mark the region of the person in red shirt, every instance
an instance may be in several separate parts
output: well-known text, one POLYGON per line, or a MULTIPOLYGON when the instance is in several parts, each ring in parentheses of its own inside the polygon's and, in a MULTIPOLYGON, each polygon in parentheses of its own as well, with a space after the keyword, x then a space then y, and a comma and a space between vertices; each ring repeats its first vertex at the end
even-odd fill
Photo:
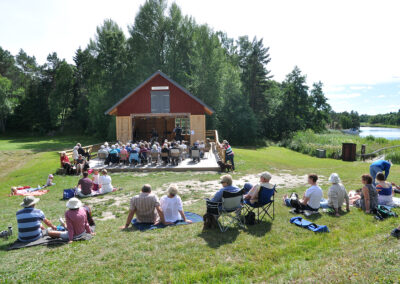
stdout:
POLYGON ((67 155, 66 156, 66 152, 62 152, 60 159, 61 163, 61 167, 65 169, 67 174, 73 174, 73 168, 71 164, 67 155))

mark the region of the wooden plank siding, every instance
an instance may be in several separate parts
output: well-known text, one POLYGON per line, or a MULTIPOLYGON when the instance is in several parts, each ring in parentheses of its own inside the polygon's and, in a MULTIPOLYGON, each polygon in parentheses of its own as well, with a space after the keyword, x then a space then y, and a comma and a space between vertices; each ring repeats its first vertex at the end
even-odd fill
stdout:
POLYGON ((116 119, 116 132, 117 140, 123 142, 121 143, 126 143, 132 140, 132 124, 131 117, 129 116, 117 116, 116 119))
POLYGON ((205 115, 191 115, 190 118, 190 125, 191 133, 194 131, 194 134, 191 134, 191 140, 191 144, 198 140, 205 140, 206 136, 205 115))

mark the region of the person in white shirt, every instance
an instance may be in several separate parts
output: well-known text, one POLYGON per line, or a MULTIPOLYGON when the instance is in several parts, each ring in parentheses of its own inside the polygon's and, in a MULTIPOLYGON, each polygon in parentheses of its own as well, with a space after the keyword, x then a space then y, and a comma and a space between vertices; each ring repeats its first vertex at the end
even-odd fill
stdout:
POLYGON ((349 197, 345 188, 341 182, 339 177, 337 173, 332 173, 330 176, 329 180, 332 184, 333 185, 329 188, 328 195, 328 206, 333 209, 335 210, 335 216, 339 217, 340 215, 339 213, 344 202, 345 200, 346 202, 346 208, 348 213, 350 211, 349 202, 349 197))
POLYGON ((183 208, 182 201, 180 197, 178 195, 178 191, 176 186, 175 185, 171 185, 168 189, 168 195, 164 195, 160 200, 161 207, 164 214, 165 221, 168 223, 169 222, 174 223, 182 220, 187 223, 192 223, 192 221, 187 219, 184 213, 183 208))
POLYGON ((103 169, 101 173, 103 174, 99 177, 99 186, 100 194, 103 194, 108 193, 113 191, 112 181, 111 177, 107 174, 107 170, 105 169, 103 169))
POLYGON ((76 165, 76 161, 78 160, 79 156, 78 150, 79 148, 80 147, 76 146, 73 148, 73 158, 76 165))
POLYGON ((258 197, 260 188, 262 187, 268 189, 273 189, 274 187, 270 182, 270 181, 272 177, 270 173, 268 172, 263 172, 260 176, 260 183, 252 187, 248 193, 244 196, 245 201, 248 200, 252 204, 258 202, 258 197))
POLYGON ((308 182, 311 186, 307 189, 304 195, 302 200, 294 199, 289 199, 285 194, 284 199, 285 204, 294 208, 295 208, 294 213, 300 213, 304 211, 314 211, 314 212, 318 211, 320 207, 320 203, 323 196, 322 190, 317 184, 318 176, 315 174, 308 174, 308 182))

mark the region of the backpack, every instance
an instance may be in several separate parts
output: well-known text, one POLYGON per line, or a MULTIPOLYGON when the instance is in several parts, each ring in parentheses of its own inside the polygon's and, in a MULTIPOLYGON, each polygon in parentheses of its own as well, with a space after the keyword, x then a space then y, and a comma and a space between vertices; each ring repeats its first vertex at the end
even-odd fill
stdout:
POLYGON ((253 212, 249 212, 245 217, 245 224, 250 225, 254 225, 255 223, 255 213, 253 212))
POLYGON ((63 192, 63 199, 66 200, 70 199, 71 198, 75 197, 76 193, 75 188, 70 188, 72 189, 65 189, 63 192))
POLYGON ((375 217, 376 219, 381 221, 389 217, 398 217, 396 213, 392 211, 391 210, 389 207, 382 205, 378 205, 374 213, 375 213, 375 217))
POLYGON ((214 229, 218 227, 218 224, 216 219, 213 214, 207 213, 203 216, 204 225, 203 226, 203 230, 212 229, 214 229))

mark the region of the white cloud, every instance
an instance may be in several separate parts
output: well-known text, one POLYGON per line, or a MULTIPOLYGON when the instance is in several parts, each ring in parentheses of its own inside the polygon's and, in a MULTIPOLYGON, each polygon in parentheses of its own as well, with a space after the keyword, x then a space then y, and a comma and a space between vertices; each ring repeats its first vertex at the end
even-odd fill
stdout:
POLYGON ((385 98, 386 96, 382 94, 380 95, 378 95, 377 98, 385 98))
POLYGON ((372 89, 372 87, 370 86, 350 86, 350 89, 353 90, 361 90, 372 89))
POLYGON ((359 93, 352 93, 344 94, 346 93, 334 94, 330 93, 332 94, 327 94, 327 97, 330 99, 347 99, 359 97, 362 95, 359 93))

